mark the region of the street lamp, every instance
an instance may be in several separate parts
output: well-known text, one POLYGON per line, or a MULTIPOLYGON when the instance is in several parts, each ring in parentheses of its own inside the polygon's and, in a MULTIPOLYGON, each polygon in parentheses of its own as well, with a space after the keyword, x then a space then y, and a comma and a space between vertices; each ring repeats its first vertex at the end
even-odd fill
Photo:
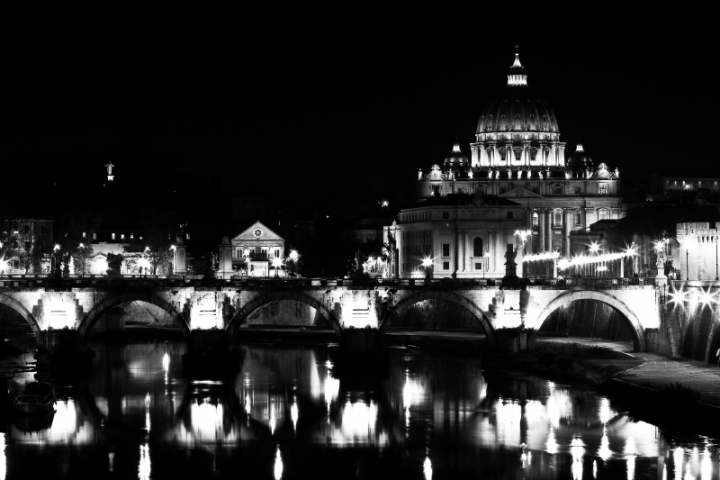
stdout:
POLYGON ((483 278, 485 278, 485 271, 488 267, 489 269, 489 261, 490 255, 489 251, 486 251, 483 256, 483 264, 484 262, 483 269, 483 278))
MULTIPOLYGON (((519 237, 521 241, 521 248, 522 254, 524 257, 524 248, 527 240, 531 235, 532 237, 532 230, 528 230, 525 229, 521 230, 515 230, 514 235, 519 237)), ((526 278, 526 274, 524 264, 523 267, 523 278, 526 278)))
POLYGON ((429 257, 424 257, 422 261, 422 265, 425 270, 425 274, 426 278, 432 278, 433 259, 429 257))
POLYGON ((272 264, 275 269, 275 277, 278 278, 279 274, 279 270, 282 265, 282 261, 280 258, 276 257, 275 259, 274 257, 272 264))

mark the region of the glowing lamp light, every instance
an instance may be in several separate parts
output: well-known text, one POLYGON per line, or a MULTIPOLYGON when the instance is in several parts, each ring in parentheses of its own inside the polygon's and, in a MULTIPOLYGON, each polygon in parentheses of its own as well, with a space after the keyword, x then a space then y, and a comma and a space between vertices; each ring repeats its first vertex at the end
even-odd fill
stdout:
POLYGON ((61 248, 59 244, 56 244, 53 249, 55 251, 61 250, 59 249, 61 248))
POLYGON ((709 287, 707 291, 701 290, 699 297, 699 302, 704 306, 710 305, 715 302, 715 301, 711 292, 710 294, 710 290, 709 287))
POLYGON ((519 236, 522 242, 525 243, 528 237, 533 235, 531 230, 516 230, 513 235, 519 236))
POLYGON ((385 208, 386 208, 390 205, 389 204, 388 200, 385 200, 381 201, 381 206, 385 208))
POLYGON ((670 298, 670 302, 676 305, 683 307, 685 302, 687 299, 687 295, 685 291, 681 290, 675 290, 669 294, 670 298))
POLYGON ((608 271, 608 267, 603 265, 596 268, 598 272, 603 272, 608 271))
POLYGON ((171 251, 175 251, 176 249, 176 245, 171 245, 170 248, 171 251))
POLYGON ((274 258, 272 264, 273 267, 276 268, 280 268, 282 265, 282 260, 279 258, 274 258))
POLYGON ((424 257, 422 261, 422 266, 426 268, 432 266, 433 262, 432 258, 428 257, 424 257))
POLYGON ((589 248, 590 252, 595 253, 596 253, 599 251, 600 247, 600 245, 594 242, 590 244, 589 248))
POLYGON ((291 250, 290 254, 289 255, 290 260, 295 261, 297 261, 299 258, 299 252, 298 254, 297 250, 291 250))
POLYGON ((80 243, 79 246, 79 248, 83 248, 86 246, 82 243, 80 243))
POLYGON ((148 246, 146 246, 144 251, 146 252, 150 251, 150 247, 148 246))

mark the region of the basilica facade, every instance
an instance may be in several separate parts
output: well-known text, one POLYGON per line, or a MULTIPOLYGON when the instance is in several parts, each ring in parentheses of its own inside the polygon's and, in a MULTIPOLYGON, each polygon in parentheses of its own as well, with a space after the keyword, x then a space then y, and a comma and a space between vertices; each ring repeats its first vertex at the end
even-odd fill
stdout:
POLYGON ((384 238, 390 252, 389 275, 395 277, 415 277, 425 275, 430 267, 435 277, 477 277, 500 278, 505 275, 506 251, 513 250, 518 265, 518 274, 551 275, 548 264, 528 268, 530 256, 568 258, 587 249, 593 235, 590 227, 597 222, 616 220, 623 216, 618 169, 612 170, 604 163, 595 164, 581 144, 566 158, 566 145, 560 139, 559 123, 550 105, 533 97, 525 69, 517 53, 508 73, 506 86, 501 97, 488 103, 481 113, 468 159, 457 141, 443 162, 417 172, 416 190, 417 206, 400 211, 394 225, 384 228, 384 238))

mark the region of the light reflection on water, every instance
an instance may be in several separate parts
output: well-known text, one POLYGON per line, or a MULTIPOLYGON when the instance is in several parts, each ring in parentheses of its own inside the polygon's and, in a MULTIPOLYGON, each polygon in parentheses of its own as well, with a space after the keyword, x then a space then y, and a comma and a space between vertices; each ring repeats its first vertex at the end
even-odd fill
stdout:
POLYGON ((241 348, 242 366, 236 378, 228 381, 188 381, 182 376, 181 357, 185 350, 182 344, 160 343, 97 348, 95 375, 71 386, 55 383, 62 392, 54 415, 34 419, 8 418, 0 446, 0 480, 19 476, 19 467, 28 478, 43 463, 22 461, 65 452, 63 472, 80 471, 102 477, 112 471, 122 477, 150 479, 175 470, 179 478, 191 471, 221 478, 235 477, 240 468, 250 478, 296 477, 306 473, 314 478, 342 478, 346 471, 359 478, 398 478, 395 471, 414 479, 445 478, 461 471, 472 477, 493 478, 500 467, 506 478, 657 478, 707 480, 720 478, 718 440, 690 435, 679 443, 651 424, 634 420, 615 410, 609 399, 542 380, 486 377, 476 361, 446 356, 390 351, 388 376, 374 379, 335 378, 333 364, 326 349, 251 347, 241 348))

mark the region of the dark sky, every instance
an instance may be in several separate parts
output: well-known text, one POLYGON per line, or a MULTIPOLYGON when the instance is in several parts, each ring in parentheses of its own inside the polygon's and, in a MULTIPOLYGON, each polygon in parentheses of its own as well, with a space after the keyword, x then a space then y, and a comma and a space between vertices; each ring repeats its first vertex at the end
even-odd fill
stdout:
POLYGON ((714 136, 718 130, 717 101, 710 91, 715 87, 716 37, 713 12, 697 7, 685 10, 627 1, 621 9, 599 1, 594 8, 550 9, 545 1, 525 10, 517 2, 506 2, 495 10, 478 1, 472 9, 408 5, 384 7, 333 1, 334 6, 282 5, 255 7, 241 1, 234 7, 209 7, 207 1, 200 7, 181 3, 130 9, 123 4, 98 10, 27 10, 5 15, 1 107, 5 127, 0 137, 0 154, 7 174, 49 171, 63 180, 102 174, 107 158, 116 163, 118 178, 148 186, 170 172, 182 172, 189 189, 196 180, 241 193, 250 184, 300 198, 310 195, 334 196, 343 192, 382 197, 402 186, 411 185, 418 169, 443 161, 457 134, 467 155, 482 105, 502 93, 506 73, 518 43, 533 91, 552 105, 570 152, 579 136, 594 159, 616 167, 627 177, 677 165, 717 169, 714 136))

